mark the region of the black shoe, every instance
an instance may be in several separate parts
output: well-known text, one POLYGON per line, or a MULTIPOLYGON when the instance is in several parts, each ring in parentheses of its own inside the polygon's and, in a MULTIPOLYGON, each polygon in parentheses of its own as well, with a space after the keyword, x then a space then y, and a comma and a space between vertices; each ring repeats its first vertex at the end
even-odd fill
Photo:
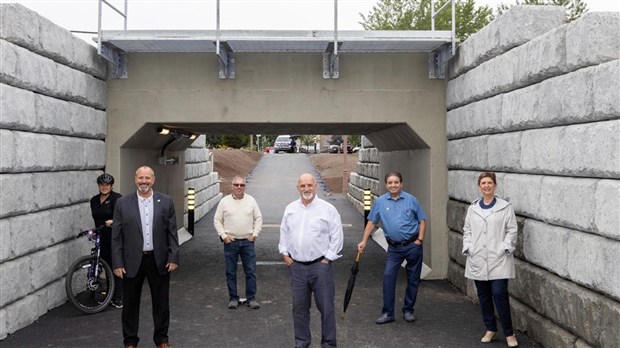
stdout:
POLYGON ((114 307, 119 309, 123 308, 123 301, 121 300, 112 300, 110 303, 110 305, 114 307))
POLYGON ((376 320, 376 324, 383 324, 395 321, 395 319, 394 317, 384 313, 381 317, 376 320))
POLYGON ((405 312, 404 315, 404 319, 405 321, 410 323, 415 321, 416 319, 413 314, 413 312, 405 312))

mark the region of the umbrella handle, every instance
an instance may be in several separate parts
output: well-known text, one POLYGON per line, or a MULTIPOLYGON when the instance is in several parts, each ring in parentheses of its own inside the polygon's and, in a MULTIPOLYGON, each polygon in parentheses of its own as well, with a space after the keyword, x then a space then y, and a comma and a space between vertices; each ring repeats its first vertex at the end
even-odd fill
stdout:
POLYGON ((361 254, 358 250, 357 255, 355 261, 355 262, 359 262, 361 255, 361 254))

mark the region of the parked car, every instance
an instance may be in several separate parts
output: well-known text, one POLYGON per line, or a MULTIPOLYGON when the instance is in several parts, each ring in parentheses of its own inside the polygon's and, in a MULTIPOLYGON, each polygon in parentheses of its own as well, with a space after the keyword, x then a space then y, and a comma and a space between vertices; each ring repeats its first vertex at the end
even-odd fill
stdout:
POLYGON ((274 143, 274 149, 276 153, 282 152, 293 153, 295 148, 296 143, 295 143, 294 139, 291 138, 290 135, 279 135, 276 139, 274 143))
POLYGON ((360 148, 361 147, 357 146, 355 148, 354 146, 352 152, 355 153, 359 152, 360 148))
POLYGON ((328 153, 338 153, 340 152, 339 147, 338 145, 329 145, 328 149, 328 153))
MULTIPOLYGON (((347 153, 351 153, 353 152, 351 143, 347 143, 347 153)), ((343 151, 344 143, 341 143, 339 147, 339 152, 342 153, 343 153, 343 151)))

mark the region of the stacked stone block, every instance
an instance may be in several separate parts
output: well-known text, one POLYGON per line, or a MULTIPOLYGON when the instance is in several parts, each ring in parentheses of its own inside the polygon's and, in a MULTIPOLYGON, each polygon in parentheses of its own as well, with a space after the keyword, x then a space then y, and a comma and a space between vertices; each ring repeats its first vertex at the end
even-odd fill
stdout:
POLYGON ((88 200, 96 191, 96 178, 105 166, 106 102, 106 63, 98 57, 95 48, 75 37, 70 33, 22 6, 14 4, 0 4, 0 146, 0 339, 32 322, 49 310, 65 302, 64 277, 70 264, 79 257, 88 253, 90 246, 86 240, 73 238, 80 230, 93 227, 88 200))
POLYGON ((475 299, 475 286, 463 276, 466 259, 461 253, 463 223, 469 202, 480 196, 476 183, 480 171, 495 171, 498 175, 497 195, 511 201, 518 217, 519 237, 515 254, 517 258, 517 277, 509 283, 515 327, 548 347, 617 347, 620 334, 620 150, 620 15, 616 13, 588 13, 573 22, 565 23, 561 8, 520 6, 514 8, 462 44, 457 58, 451 63, 447 93, 448 177, 449 195, 448 214, 450 262, 447 279, 475 299))
POLYGON ((369 142, 367 138, 363 138, 363 148, 358 153, 357 172, 351 173, 349 181, 348 196, 353 205, 360 213, 364 214, 364 207, 363 202, 365 189, 370 189, 373 199, 382 194, 383 186, 379 178, 379 151, 369 142))
MULTIPOLYGON (((212 208, 216 206, 222 196, 220 192, 218 173, 213 171, 213 162, 211 152, 205 147, 206 137, 201 134, 192 144, 189 148, 185 150, 185 193, 189 187, 195 188, 195 207, 194 218, 196 222, 206 215, 212 208)), ((185 205, 184 224, 187 227, 188 220, 187 209, 185 205)))

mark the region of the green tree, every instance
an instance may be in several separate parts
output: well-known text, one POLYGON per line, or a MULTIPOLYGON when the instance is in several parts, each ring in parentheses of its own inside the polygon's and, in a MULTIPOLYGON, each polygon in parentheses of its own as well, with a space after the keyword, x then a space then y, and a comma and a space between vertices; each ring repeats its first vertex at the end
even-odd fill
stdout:
POLYGON ((227 134, 221 134, 219 135, 207 135, 206 140, 207 146, 215 148, 224 147, 228 147, 237 149, 242 148, 249 145, 249 135, 227 134))
POLYGON ((349 135, 348 137, 348 141, 353 147, 362 145, 361 144, 361 136, 359 135, 349 135))
POLYGON ((513 5, 507 5, 503 4, 498 7, 497 10, 498 15, 500 15, 507 11, 509 8, 515 5, 552 5, 565 7, 566 11, 566 15, 568 20, 575 20, 588 11, 586 3, 582 0, 516 0, 516 3, 513 5))
MULTIPOLYGON (((360 14, 363 21, 359 23, 367 30, 431 30, 431 0, 381 0, 366 16, 360 14)), ((493 10, 488 6, 476 6, 475 0, 456 0, 455 4, 456 32, 456 37, 462 42, 470 36, 488 24, 493 18, 493 10)), ((435 30, 451 30, 451 12, 449 6, 435 17, 435 30)), ((435 10, 439 9, 445 1, 436 1, 435 10)))
POLYGON ((317 140, 315 140, 319 137, 316 135, 301 135, 299 138, 301 142, 302 145, 308 146, 312 146, 317 140))

